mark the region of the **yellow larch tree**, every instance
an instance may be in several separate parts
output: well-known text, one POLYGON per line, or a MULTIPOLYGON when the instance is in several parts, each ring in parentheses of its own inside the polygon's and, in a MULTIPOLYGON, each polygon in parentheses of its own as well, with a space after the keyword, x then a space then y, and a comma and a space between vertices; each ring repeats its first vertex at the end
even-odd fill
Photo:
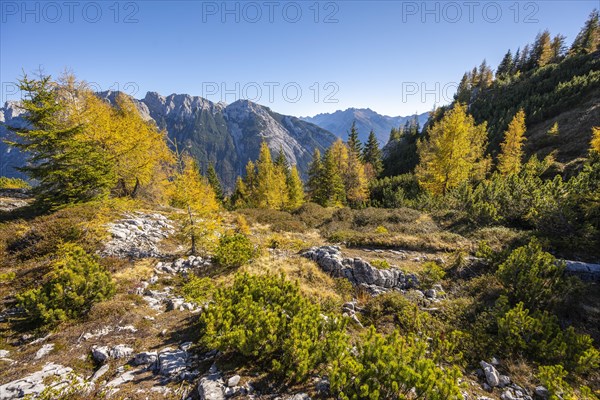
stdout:
POLYGON ((443 195, 449 190, 470 179, 482 179, 489 168, 489 162, 484 153, 487 137, 487 123, 476 125, 473 117, 467 114, 467 110, 464 104, 458 103, 439 120, 428 129, 428 139, 418 141, 419 163, 415 171, 420 185, 432 194, 443 195))
POLYGON ((515 173, 517 173, 521 170, 523 153, 523 143, 526 139, 524 135, 526 131, 525 118, 524 110, 520 109, 509 124, 508 128, 504 135, 504 140, 501 144, 501 152, 498 158, 498 171, 504 175, 515 173))

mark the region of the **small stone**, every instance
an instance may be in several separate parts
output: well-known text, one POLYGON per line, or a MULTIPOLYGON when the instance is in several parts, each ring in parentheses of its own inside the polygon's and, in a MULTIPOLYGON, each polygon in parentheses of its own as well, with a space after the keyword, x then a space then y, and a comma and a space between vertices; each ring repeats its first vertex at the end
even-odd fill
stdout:
POLYGON ((227 384, 229 387, 233 387, 238 386, 239 383, 241 379, 240 375, 234 375, 228 379, 227 384))
POLYGON ((117 327, 117 329, 119 332, 123 332, 136 333, 138 330, 132 325, 126 325, 128 326, 117 327))
POLYGON ((500 375, 499 378, 499 386, 502 388, 508 386, 511 382, 510 377, 509 377, 506 375, 500 375))
POLYGON ((541 386, 537 386, 534 391, 535 395, 543 399, 547 399, 549 396, 549 392, 547 388, 543 386, 539 385, 541 386))
POLYGON ((184 342, 179 345, 179 348, 184 351, 187 351, 192 347, 193 343, 188 341, 189 342, 184 342))
POLYGON ((113 358, 117 359, 130 357, 133 353, 133 349, 131 347, 121 344, 113 347, 110 354, 113 358))
POLYGON ((35 359, 38 360, 49 354, 54 348, 56 346, 52 343, 48 344, 46 344, 41 347, 36 353, 35 359))
POLYGON ((100 378, 107 373, 110 367, 108 364, 106 364, 102 366, 92 375, 93 376, 89 379, 93 382, 97 381, 100 378))
POLYGON ((432 299, 435 299, 437 295, 436 290, 434 289, 429 289, 424 292, 425 297, 432 299))
POLYGON ((0 350, 0 358, 5 358, 9 356, 10 355, 10 351, 6 350, 0 350))
POLYGON ((143 353, 139 353, 134 357, 133 364, 136 365, 146 365, 153 364, 157 361, 158 357, 158 356, 157 352, 141 352, 143 353))
POLYGON ((93 346, 91 350, 93 359, 99 363, 103 363, 107 361, 109 359, 110 355, 110 351, 108 347, 106 346, 93 346))

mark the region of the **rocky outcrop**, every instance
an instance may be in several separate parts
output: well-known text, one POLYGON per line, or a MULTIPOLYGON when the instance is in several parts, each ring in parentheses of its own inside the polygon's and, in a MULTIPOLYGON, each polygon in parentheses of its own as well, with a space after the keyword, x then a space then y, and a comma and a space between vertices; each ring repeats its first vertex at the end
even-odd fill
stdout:
POLYGON ((339 246, 325 246, 321 247, 314 247, 302 253, 303 256, 314 261, 326 272, 336 277, 343 277, 349 280, 352 284, 363 287, 373 294, 377 294, 391 290, 404 290, 416 287, 418 284, 418 278, 413 274, 407 274, 397 268, 383 269, 379 269, 374 267, 369 263, 359 258, 343 258, 339 246))
POLYGON ((0 399, 7 400, 21 398, 28 396, 34 397, 42 393, 46 388, 50 388, 57 393, 66 392, 70 389, 76 386, 84 391, 87 388, 91 388, 91 384, 86 383, 83 378, 73 373, 72 368, 62 366, 58 364, 48 363, 41 370, 19 379, 0 386, 0 399))
POLYGON ((174 232, 174 228, 172 222, 162 214, 156 213, 151 214, 139 212, 134 213, 128 214, 125 218, 108 225, 108 229, 113 238, 105 245, 101 255, 125 258, 145 258, 154 257, 156 258, 164 256, 158 248, 158 243, 174 232))

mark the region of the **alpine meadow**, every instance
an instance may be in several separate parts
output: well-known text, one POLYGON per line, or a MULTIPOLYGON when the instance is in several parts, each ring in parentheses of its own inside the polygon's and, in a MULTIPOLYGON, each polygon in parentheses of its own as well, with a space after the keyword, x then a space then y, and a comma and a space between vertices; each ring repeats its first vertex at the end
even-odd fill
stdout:
POLYGON ((520 400, 600 400, 600 14, 597 1, 510 2, 330 2, 159 1, 99 2, 1 2, 0 61, 3 106, 0 110, 0 400, 23 399, 520 400))

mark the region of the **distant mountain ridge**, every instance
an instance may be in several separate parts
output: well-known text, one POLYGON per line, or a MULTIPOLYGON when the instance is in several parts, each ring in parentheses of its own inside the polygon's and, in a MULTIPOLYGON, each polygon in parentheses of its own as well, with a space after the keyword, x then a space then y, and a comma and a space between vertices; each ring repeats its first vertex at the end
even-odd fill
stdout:
MULTIPOLYGON (((273 112, 270 108, 245 100, 239 100, 231 104, 215 103, 201 97, 184 94, 175 94, 163 96, 155 92, 148 92, 143 99, 133 99, 143 117, 149 121, 154 121, 159 128, 166 130, 170 140, 177 143, 178 147, 190 153, 198 162, 202 170, 206 170, 209 163, 213 163, 224 186, 229 189, 233 188, 237 176, 243 173, 247 161, 257 159, 261 142, 266 141, 271 150, 275 153, 282 149, 289 163, 297 165, 301 174, 305 176, 315 147, 322 152, 338 138, 330 132, 313 124, 292 116, 287 116, 273 112)), ((11 133, 4 126, 0 125, 0 175, 15 177, 23 177, 15 168, 25 164, 25 156, 1 141, 10 137, 11 133)), ((10 126, 24 123, 16 102, 11 102, 0 108, 0 121, 10 126)), ((118 92, 102 92, 97 95, 113 103, 118 92)))
POLYGON ((345 110, 339 110, 332 113, 324 113, 318 114, 312 117, 301 117, 302 120, 312 123, 341 137, 346 139, 353 122, 356 121, 356 126, 359 133, 359 138, 362 142, 366 141, 371 130, 374 131, 381 146, 384 146, 388 141, 391 129, 397 128, 416 116, 421 126, 423 126, 429 117, 429 113, 416 114, 411 116, 399 116, 393 117, 379 114, 369 108, 349 108, 345 110))

